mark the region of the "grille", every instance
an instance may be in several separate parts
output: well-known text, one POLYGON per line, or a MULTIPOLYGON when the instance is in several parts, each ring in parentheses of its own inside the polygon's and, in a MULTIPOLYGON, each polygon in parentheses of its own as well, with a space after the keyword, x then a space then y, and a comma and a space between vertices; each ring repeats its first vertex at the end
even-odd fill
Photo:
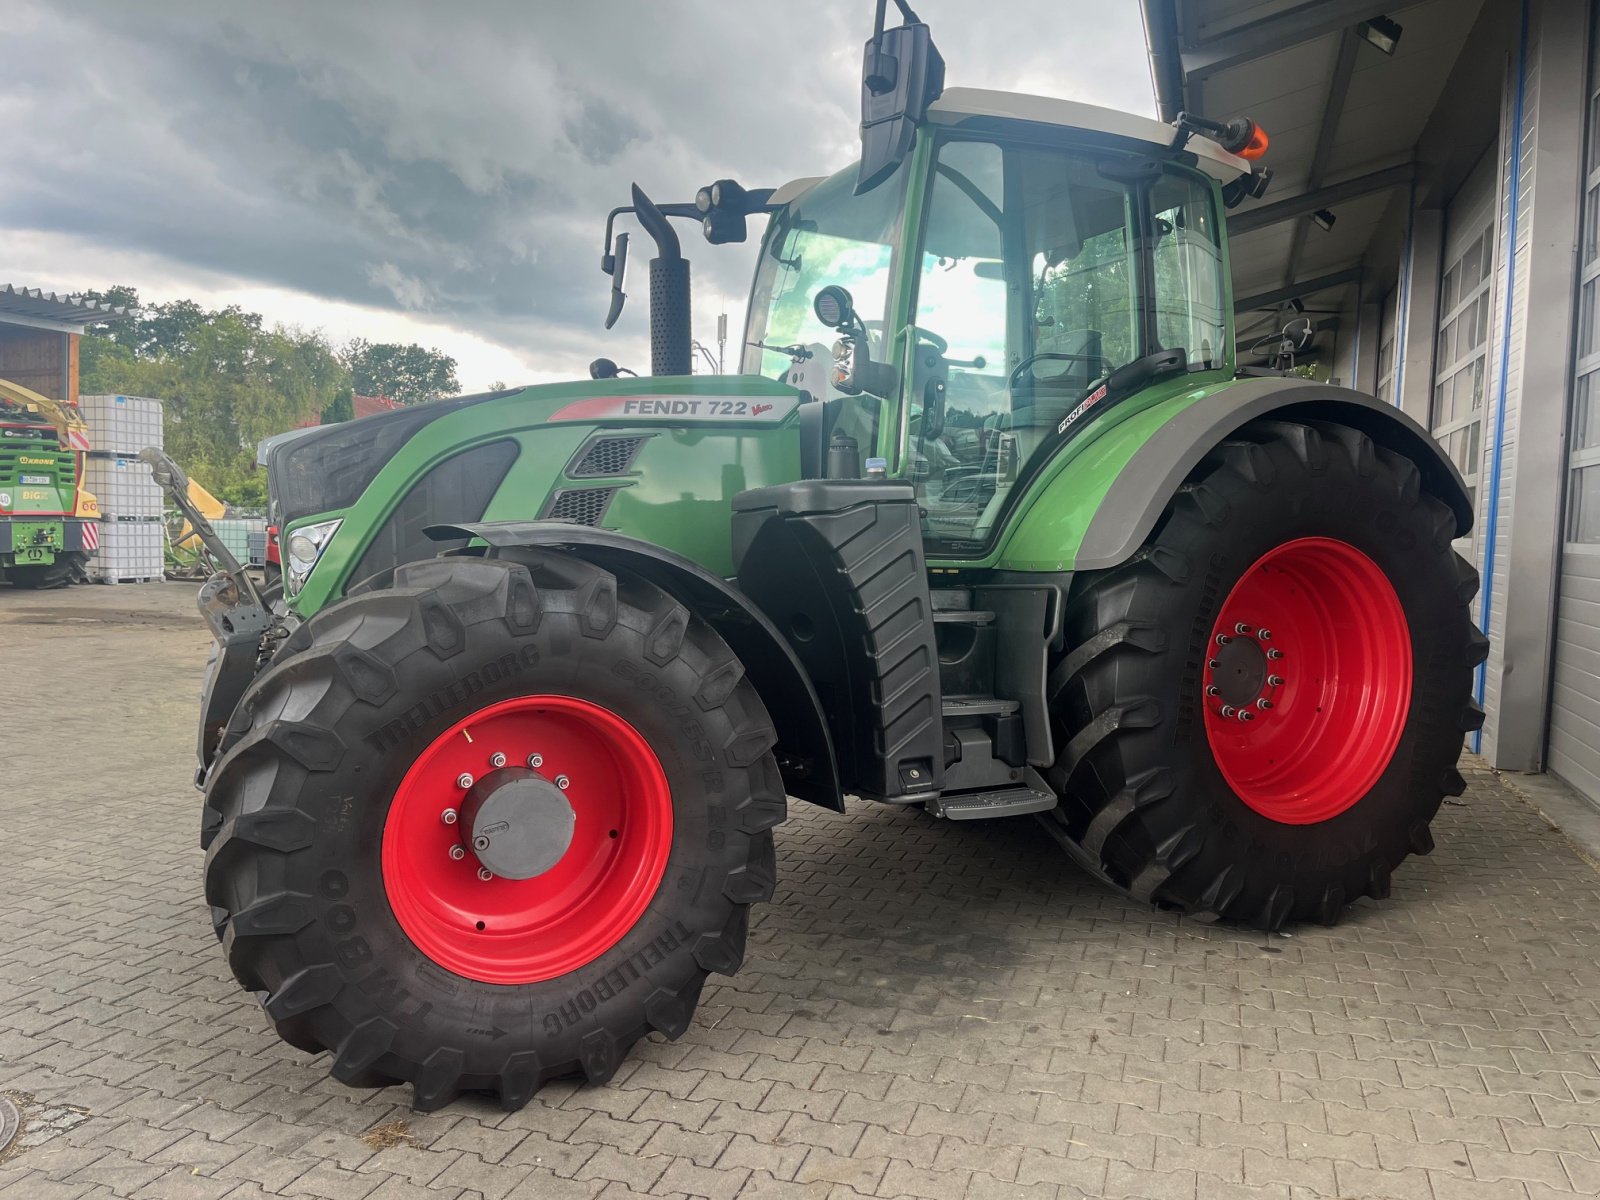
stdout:
POLYGON ((648 440, 646 436, 602 437, 591 442, 568 472, 569 477, 579 478, 620 476, 628 471, 642 446, 648 440))
POLYGON ((549 504, 544 515, 546 519, 562 521, 589 526, 597 526, 602 518, 618 488, 589 488, 560 491, 549 504))

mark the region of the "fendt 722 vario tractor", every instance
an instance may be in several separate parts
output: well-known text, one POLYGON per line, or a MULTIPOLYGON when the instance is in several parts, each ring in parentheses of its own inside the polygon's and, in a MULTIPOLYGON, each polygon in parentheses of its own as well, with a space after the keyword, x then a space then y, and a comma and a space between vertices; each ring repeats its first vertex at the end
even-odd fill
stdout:
MULTIPOLYGON (((1396 865, 1431 848, 1429 825, 1444 795, 1459 794, 1462 735, 1481 721, 1470 687, 1487 647, 1467 613, 1478 579, 1451 547, 1472 521, 1462 480, 1424 430, 1371 396, 1282 376, 1239 375, 1223 212, 1261 189, 1264 136, 1250 121, 1153 120, 1040 97, 943 88, 943 63, 920 21, 884 29, 883 3, 865 58, 861 160, 835 175, 760 190, 721 180, 687 203, 657 204, 636 188, 626 209, 650 237, 651 375, 627 379, 601 359, 586 382, 516 389, 412 407, 282 440, 268 456, 273 518, 283 531, 285 600, 268 605, 224 551, 200 604, 216 635, 199 734, 206 895, 231 968, 293 1046, 331 1052, 334 1077, 357 1086, 410 1080, 420 1110, 477 1089, 516 1109, 552 1076, 607 1080, 633 1043, 653 1030, 674 1039, 690 1024, 707 974, 741 966, 750 907, 774 893, 774 832, 790 798, 839 810, 846 795, 960 821, 1032 814, 1074 860, 1113 887, 1166 909, 1274 929, 1387 895, 1396 865), (714 242, 739 241, 752 215, 766 214, 739 376, 691 376, 689 272, 672 222, 689 218, 714 242)), ((622 301, 627 239, 607 224, 614 315, 622 301)), ((150 453, 181 507, 182 472, 150 453)))

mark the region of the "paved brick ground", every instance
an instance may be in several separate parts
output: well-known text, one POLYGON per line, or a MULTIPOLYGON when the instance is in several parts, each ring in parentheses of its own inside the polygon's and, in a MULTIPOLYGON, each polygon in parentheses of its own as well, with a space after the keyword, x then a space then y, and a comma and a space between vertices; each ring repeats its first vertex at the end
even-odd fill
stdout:
POLYGON ((0 1197, 105 1197, 542 1198, 607 1196, 1014 1197, 1542 1198, 1600 1193, 1600 873, 1489 773, 1475 769, 1469 795, 1440 816, 1437 853, 1402 873, 1387 906, 1358 905, 1342 927, 1268 938, 1155 914, 1107 893, 1066 865, 1026 820, 967 829, 864 805, 843 818, 803 808, 779 833, 780 895, 757 915, 745 973, 709 987, 698 1021, 680 1042, 644 1044, 607 1088, 556 1086, 516 1115, 474 1101, 416 1118, 397 1089, 359 1094, 327 1081, 323 1064, 280 1045, 226 973, 198 893, 197 798, 189 788, 192 709, 206 642, 182 585, 0 593, 0 1066, 0 1089, 29 1099, 26 1144, 0 1167, 0 1197))

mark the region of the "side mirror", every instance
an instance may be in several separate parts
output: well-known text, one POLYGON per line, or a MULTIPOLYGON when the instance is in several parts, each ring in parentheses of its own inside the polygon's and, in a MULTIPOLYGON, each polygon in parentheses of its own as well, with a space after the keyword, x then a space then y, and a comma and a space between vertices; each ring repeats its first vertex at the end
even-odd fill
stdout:
POLYGON ((932 41, 929 26, 917 20, 905 0, 894 0, 906 23, 888 30, 882 28, 886 4, 879 2, 873 37, 865 44, 862 75, 860 141, 862 152, 854 194, 861 195, 891 175, 909 153, 918 123, 924 119, 928 107, 944 90, 945 62, 932 41))
POLYGON ((605 322, 605 329, 611 329, 621 314, 626 298, 624 290, 629 236, 628 232, 620 232, 616 235, 614 252, 603 257, 602 267, 612 278, 610 305, 605 322))
POLYGON ((844 332, 854 331, 859 324, 853 305, 853 299, 847 289, 838 285, 827 285, 820 289, 814 298, 814 312, 820 323, 829 328, 844 332))

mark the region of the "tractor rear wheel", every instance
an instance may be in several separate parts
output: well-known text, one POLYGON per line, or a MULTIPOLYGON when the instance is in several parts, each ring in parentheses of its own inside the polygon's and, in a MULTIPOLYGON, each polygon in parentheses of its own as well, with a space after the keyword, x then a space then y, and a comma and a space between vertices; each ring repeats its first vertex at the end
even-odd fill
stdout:
POLYGON ((655 586, 555 552, 529 551, 520 562, 452 556, 399 567, 390 586, 345 599, 302 624, 240 702, 207 785, 205 890, 231 967, 242 986, 257 993, 281 1037, 306 1051, 331 1051, 333 1076, 357 1087, 411 1081, 418 1110, 433 1110, 465 1090, 495 1092, 506 1109, 520 1108, 546 1079, 573 1074, 604 1082, 633 1043, 653 1030, 675 1039, 689 1024, 708 971, 731 974, 743 961, 749 905, 770 898, 776 876, 771 828, 786 814, 772 724, 738 661, 710 628, 655 586))
POLYGON ((52 563, 44 565, 15 566, 5 570, 5 579, 18 588, 32 590, 43 590, 60 588, 86 581, 87 575, 88 554, 76 551, 70 551, 58 555, 52 563))
POLYGON ((1444 796, 1464 791, 1456 766, 1465 734, 1482 724, 1471 681, 1489 646, 1468 615, 1479 577, 1451 546, 1459 530, 1449 507, 1424 488, 1416 466, 1353 429, 1317 423, 1260 422, 1219 447, 1176 494, 1147 544, 1128 564, 1077 579, 1067 612, 1067 651, 1051 672, 1051 698, 1059 755, 1049 775, 1062 804, 1040 818, 1076 860, 1116 886, 1162 907, 1274 929, 1303 918, 1333 924, 1351 899, 1388 896, 1392 871, 1408 855, 1433 849, 1429 825, 1444 796))

